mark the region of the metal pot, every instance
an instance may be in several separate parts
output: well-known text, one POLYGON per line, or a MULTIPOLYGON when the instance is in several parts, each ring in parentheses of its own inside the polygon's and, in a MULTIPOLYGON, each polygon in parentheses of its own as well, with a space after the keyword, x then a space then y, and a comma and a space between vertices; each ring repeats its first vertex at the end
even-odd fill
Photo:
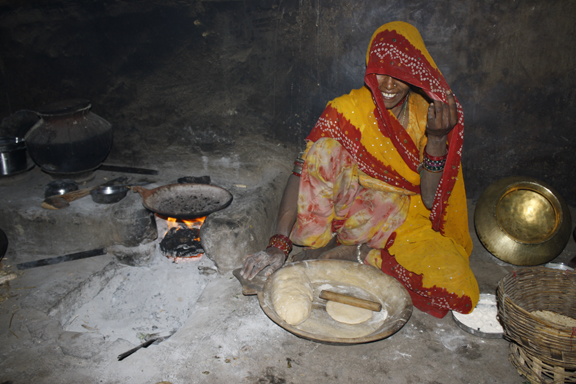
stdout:
POLYGON ((149 210, 162 216, 185 220, 202 217, 225 208, 232 202, 233 197, 231 193, 223 188, 211 185, 199 184, 171 184, 149 190, 138 186, 132 188, 139 193, 143 198, 143 205, 149 210))
POLYGON ((12 137, 0 137, 0 175, 5 176, 21 172, 27 170, 28 166, 26 145, 23 139, 12 137))
POLYGON ((111 124, 101 117, 91 112, 91 102, 80 98, 79 100, 67 100, 48 105, 38 110, 38 114, 41 118, 27 133, 25 137, 27 149, 34 162, 40 166, 43 171, 57 178, 68 178, 76 180, 85 180, 92 176, 94 170, 100 166, 107 157, 112 147, 113 134, 111 124))
POLYGON ((90 192, 93 201, 99 204, 110 204, 115 203, 121 200, 126 196, 128 191, 130 188, 123 186, 114 185, 112 186, 102 186, 92 189, 90 192))
POLYGON ((52 181, 45 186, 44 193, 44 197, 47 198, 52 196, 63 195, 70 192, 78 190, 78 185, 75 181, 68 179, 61 179, 52 181))

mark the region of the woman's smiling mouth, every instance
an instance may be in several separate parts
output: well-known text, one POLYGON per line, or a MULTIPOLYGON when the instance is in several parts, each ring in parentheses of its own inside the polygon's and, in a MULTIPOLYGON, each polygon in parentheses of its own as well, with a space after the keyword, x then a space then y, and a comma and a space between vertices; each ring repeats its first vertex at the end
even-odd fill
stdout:
POLYGON ((385 99, 394 99, 392 98, 396 97, 397 93, 386 93, 381 91, 382 94, 385 99))

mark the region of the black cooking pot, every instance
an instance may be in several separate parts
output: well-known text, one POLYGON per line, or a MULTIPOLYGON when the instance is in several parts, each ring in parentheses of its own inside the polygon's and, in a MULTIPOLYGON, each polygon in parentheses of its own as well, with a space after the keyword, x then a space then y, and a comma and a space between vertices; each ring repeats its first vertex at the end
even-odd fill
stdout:
POLYGON ((26 145, 23 139, 12 137, 0 137, 0 175, 5 176, 21 172, 26 170, 28 165, 26 145))
POLYGON ((68 178, 76 180, 84 179, 100 166, 107 157, 111 149, 113 136, 111 124, 101 117, 91 112, 91 103, 87 100, 67 100, 48 105, 38 110, 38 115, 41 119, 25 135, 27 149, 34 162, 40 166, 43 171, 57 178, 68 178))

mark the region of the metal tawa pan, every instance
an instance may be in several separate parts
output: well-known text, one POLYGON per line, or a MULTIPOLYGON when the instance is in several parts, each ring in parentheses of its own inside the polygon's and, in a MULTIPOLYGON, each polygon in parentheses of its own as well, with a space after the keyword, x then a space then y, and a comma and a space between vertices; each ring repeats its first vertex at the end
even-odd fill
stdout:
POLYGON ((202 217, 225 208, 232 202, 233 197, 231 193, 223 188, 211 185, 199 184, 171 184, 152 189, 146 189, 139 186, 133 187, 133 190, 137 192, 142 196, 144 207, 157 214, 162 216, 185 220, 202 217))

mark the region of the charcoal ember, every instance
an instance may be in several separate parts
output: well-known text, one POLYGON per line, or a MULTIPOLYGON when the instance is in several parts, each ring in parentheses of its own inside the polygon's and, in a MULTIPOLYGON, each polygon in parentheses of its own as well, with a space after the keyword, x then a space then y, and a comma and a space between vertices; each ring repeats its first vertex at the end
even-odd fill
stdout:
POLYGON ((174 227, 169 230, 160 243, 160 250, 165 256, 178 257, 190 257, 197 256, 204 253, 204 252, 199 239, 199 229, 195 228, 189 229, 191 228, 174 227))
POLYGON ((177 180, 179 184, 193 183, 194 184, 210 184, 211 182, 211 177, 209 176, 202 176, 198 177, 192 176, 185 176, 187 177, 182 177, 177 180))

